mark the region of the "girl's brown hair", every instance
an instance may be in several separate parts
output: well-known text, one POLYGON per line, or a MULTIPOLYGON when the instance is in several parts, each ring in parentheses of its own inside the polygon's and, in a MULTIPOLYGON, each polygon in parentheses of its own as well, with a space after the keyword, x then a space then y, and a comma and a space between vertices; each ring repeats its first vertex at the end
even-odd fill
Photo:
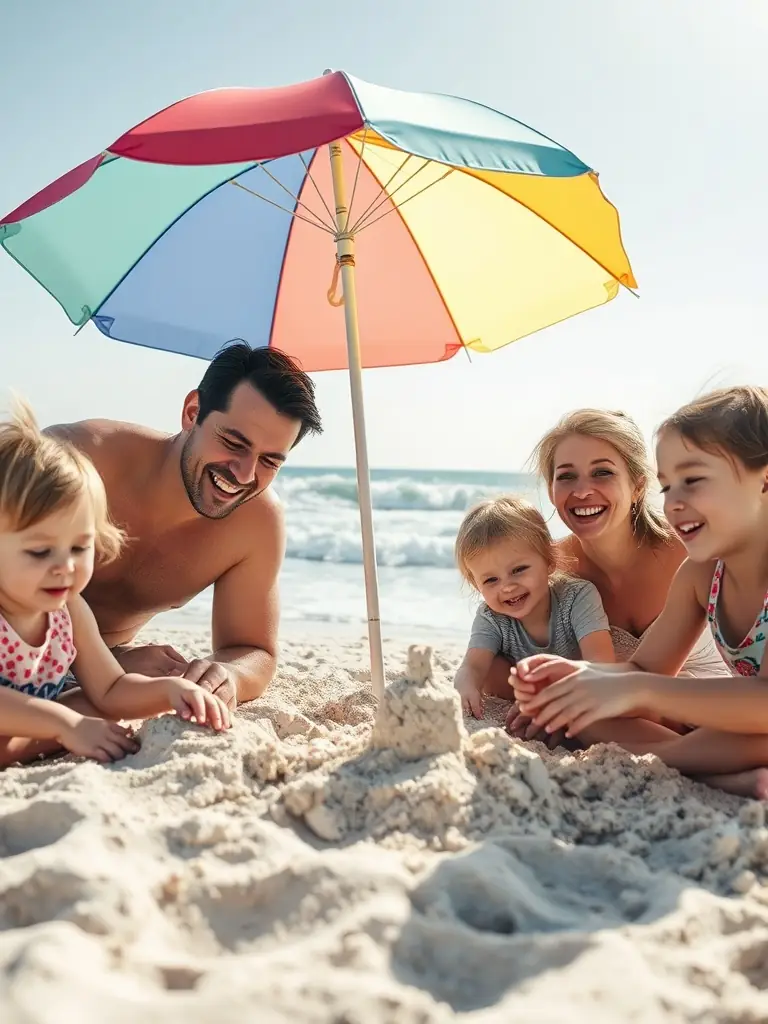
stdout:
POLYGON ((90 460, 71 445, 41 433, 31 409, 24 403, 16 399, 10 419, 0 424, 0 515, 5 529, 15 532, 25 530, 57 511, 67 507, 84 495, 89 497, 93 506, 96 528, 95 548, 97 556, 103 562, 111 561, 119 554, 124 538, 123 534, 111 521, 108 513, 106 493, 101 478, 90 460))
POLYGON ((623 412, 587 408, 568 413, 539 441, 531 457, 531 461, 547 484, 551 496, 554 477, 555 455, 558 445, 569 436, 576 435, 603 440, 612 446, 625 463, 635 491, 632 513, 633 529, 640 542, 652 546, 671 542, 673 533, 662 513, 652 505, 649 499, 649 488, 654 475, 642 434, 635 421, 623 412))
POLYGON ((673 429, 686 441, 704 451, 723 453, 737 459, 749 470, 758 471, 768 466, 768 388, 749 385, 743 385, 716 390, 684 406, 662 423, 656 434, 673 429))
POLYGON ((522 540, 546 561, 551 575, 559 570, 558 552, 554 545, 544 518, 537 508, 524 500, 513 496, 503 496, 477 504, 466 515, 460 526, 455 543, 455 557, 458 568, 465 580, 474 588, 479 589, 468 566, 469 561, 499 541, 514 539, 522 540))

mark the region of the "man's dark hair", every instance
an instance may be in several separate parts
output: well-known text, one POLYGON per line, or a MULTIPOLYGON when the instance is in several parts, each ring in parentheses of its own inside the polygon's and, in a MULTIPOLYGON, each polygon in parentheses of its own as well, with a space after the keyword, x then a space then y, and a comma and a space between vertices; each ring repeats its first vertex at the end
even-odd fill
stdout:
POLYGON ((280 414, 300 421, 301 425, 295 445, 308 433, 322 434, 321 418, 316 405, 314 383, 292 358, 279 350, 268 347, 253 348, 242 339, 234 339, 223 347, 210 363, 198 387, 199 405, 197 423, 201 424, 211 412, 227 412, 233 391, 241 382, 247 382, 274 406, 280 414))

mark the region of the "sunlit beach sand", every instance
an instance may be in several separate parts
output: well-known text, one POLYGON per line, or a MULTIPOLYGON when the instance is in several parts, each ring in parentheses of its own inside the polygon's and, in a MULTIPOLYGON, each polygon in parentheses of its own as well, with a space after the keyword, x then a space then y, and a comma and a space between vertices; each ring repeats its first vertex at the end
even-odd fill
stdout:
MULTIPOLYGON (((390 690, 376 727, 364 638, 325 639, 313 632, 285 640, 279 676, 262 699, 240 709, 233 732, 218 736, 167 715, 142 727, 142 752, 109 768, 68 758, 4 772, 0 778, 0 852, 3 856, 0 1019, 4 1021, 129 1021, 237 1021, 432 1022, 456 1020, 603 1021, 755 1020, 767 1017, 765 939, 768 932, 768 832, 762 805, 724 796, 685 779, 656 761, 602 746, 577 755, 516 743, 498 728, 504 705, 489 701, 486 722, 464 722, 450 683, 462 649, 449 644, 410 655, 401 639, 385 643, 390 690)), ((206 647, 205 634, 164 632, 162 638, 192 656, 206 647)))

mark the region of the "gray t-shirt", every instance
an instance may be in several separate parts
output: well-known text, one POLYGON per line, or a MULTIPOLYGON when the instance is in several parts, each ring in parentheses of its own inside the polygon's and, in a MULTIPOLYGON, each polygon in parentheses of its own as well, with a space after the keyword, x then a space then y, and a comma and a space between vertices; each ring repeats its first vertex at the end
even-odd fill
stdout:
POLYGON ((540 647, 527 632, 519 620, 493 611, 483 602, 478 609, 473 624, 468 648, 481 648, 502 655, 513 662, 537 653, 549 653, 572 659, 581 658, 579 641, 591 633, 610 629, 598 590, 591 582, 575 579, 566 579, 555 582, 551 587, 551 602, 549 642, 540 647))

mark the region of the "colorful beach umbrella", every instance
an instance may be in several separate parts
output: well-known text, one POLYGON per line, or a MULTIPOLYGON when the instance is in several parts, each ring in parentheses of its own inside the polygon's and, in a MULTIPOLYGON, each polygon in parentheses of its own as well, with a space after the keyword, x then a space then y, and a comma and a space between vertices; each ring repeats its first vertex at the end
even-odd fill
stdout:
POLYGON ((0 245, 61 304, 70 321, 79 327, 90 321, 106 336, 125 342, 210 359, 228 337, 279 348, 297 358, 308 372, 348 367, 353 406, 373 685, 381 693, 384 678, 362 387, 361 368, 437 362, 460 352, 491 352, 521 337, 606 302, 636 283, 620 238, 618 214, 601 192, 596 173, 568 150, 516 120, 480 104, 447 95, 408 93, 373 85, 342 72, 327 72, 322 78, 278 89, 222 89, 189 97, 146 119, 96 156, 66 174, 0 221, 0 245))

